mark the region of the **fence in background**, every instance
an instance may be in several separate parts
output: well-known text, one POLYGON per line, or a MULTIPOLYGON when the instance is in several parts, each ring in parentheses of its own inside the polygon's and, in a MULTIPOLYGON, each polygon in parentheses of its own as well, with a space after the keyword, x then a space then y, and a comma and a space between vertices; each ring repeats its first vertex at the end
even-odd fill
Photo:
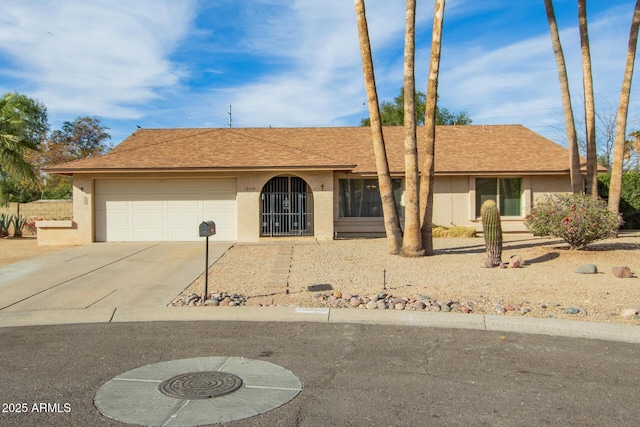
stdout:
POLYGON ((12 203, 0 205, 0 213, 12 215, 21 215, 30 220, 34 219, 55 220, 65 220, 72 219, 73 213, 73 204, 71 200, 41 200, 28 203, 12 203))

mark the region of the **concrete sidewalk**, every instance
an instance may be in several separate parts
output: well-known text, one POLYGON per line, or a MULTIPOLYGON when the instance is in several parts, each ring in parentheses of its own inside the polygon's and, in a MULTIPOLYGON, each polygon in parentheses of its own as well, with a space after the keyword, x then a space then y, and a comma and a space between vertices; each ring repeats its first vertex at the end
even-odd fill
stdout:
POLYGON ((283 307, 168 307, 164 308, 135 306, 117 308, 95 307, 84 309, 14 311, 0 311, 0 327, 93 323, 150 322, 167 321, 274 322, 302 322, 339 324, 400 325, 416 327, 459 329, 510 332, 565 337, 606 340, 630 343, 640 343, 640 327, 625 325, 557 319, 545 319, 524 317, 472 314, 444 313, 378 310, 283 307))
MULTIPOLYGON (((37 257, 0 268, 0 313, 39 310, 51 310, 82 309, 92 307, 110 308, 131 306, 140 307, 163 307, 205 271, 205 244, 197 242, 142 242, 138 243, 95 243, 37 257)), ((209 242, 209 266, 213 263, 232 246, 233 242, 209 242)))

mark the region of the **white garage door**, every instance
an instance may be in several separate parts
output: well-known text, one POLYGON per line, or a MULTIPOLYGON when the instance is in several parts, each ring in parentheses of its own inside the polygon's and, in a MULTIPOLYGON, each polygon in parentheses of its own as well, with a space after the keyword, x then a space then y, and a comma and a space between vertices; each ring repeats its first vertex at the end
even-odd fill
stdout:
POLYGON ((97 180, 95 184, 95 209, 96 241, 190 241, 203 240, 198 233, 199 224, 206 220, 213 220, 216 225, 216 235, 211 237, 212 240, 236 240, 236 179, 128 179, 126 180, 97 180))

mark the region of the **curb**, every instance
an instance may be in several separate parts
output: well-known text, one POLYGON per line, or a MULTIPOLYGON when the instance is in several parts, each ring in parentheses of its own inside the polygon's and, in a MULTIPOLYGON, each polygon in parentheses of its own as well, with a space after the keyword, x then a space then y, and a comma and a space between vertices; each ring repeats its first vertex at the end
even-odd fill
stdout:
POLYGON ((287 307, 276 307, 260 308, 246 307, 184 307, 142 308, 138 307, 98 308, 59 310, 41 310, 0 313, 0 327, 9 327, 98 323, 148 322, 161 321, 212 321, 345 323, 379 325, 403 325, 417 327, 448 328, 545 335, 563 337, 594 339, 632 343, 640 343, 640 327, 635 326, 560 319, 548 319, 476 314, 438 313, 426 312, 364 310, 319 308, 287 307))

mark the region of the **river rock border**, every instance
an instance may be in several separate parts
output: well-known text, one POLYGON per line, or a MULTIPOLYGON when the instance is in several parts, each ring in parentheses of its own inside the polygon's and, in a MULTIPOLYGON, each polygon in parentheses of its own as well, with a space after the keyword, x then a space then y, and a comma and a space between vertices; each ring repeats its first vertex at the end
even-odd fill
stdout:
MULTIPOLYGON (((405 310, 411 311, 450 312, 468 314, 473 313, 503 315, 526 315, 534 310, 538 316, 554 317, 558 314, 581 316, 587 316, 588 312, 580 306, 564 306, 557 302, 550 302, 538 304, 523 304, 517 305, 505 304, 498 301, 488 301, 484 300, 470 301, 443 300, 433 299, 425 295, 420 295, 413 297, 402 297, 383 292, 364 297, 353 294, 337 291, 330 293, 317 293, 313 295, 311 302, 313 307, 320 307, 350 309, 405 310)), ((225 292, 211 293, 208 299, 204 300, 202 294, 194 293, 180 296, 168 305, 169 307, 230 306, 244 306, 249 305, 259 307, 270 306, 274 304, 253 303, 251 299, 239 294, 233 294, 225 292)), ((640 320, 640 306, 631 306, 618 313, 606 313, 608 317, 620 316, 627 319, 640 320)))

